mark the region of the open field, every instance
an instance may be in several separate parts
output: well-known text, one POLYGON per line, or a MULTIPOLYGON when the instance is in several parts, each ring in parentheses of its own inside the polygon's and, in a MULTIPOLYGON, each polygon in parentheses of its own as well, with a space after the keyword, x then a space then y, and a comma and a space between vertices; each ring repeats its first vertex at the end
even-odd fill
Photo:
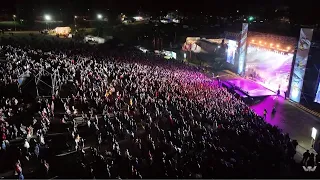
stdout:
POLYGON ((25 40, 29 41, 33 40, 37 42, 40 42, 46 40, 52 41, 50 40, 61 41, 69 41, 72 39, 64 38, 59 38, 55 36, 49 35, 40 34, 38 31, 11 31, 9 32, 5 32, 4 34, 0 34, 0 41, 1 43, 1 38, 11 38, 15 40, 25 40), (31 34, 33 35, 30 35, 31 34))
POLYGON ((23 26, 20 22, 19 24, 19 21, 0 21, 0 28, 16 28, 14 27, 19 28, 23 26))
POLYGON ((9 26, 20 25, 20 23, 19 23, 16 21, 17 22, 13 21, 0 21, 0 26, 3 25, 9 26))

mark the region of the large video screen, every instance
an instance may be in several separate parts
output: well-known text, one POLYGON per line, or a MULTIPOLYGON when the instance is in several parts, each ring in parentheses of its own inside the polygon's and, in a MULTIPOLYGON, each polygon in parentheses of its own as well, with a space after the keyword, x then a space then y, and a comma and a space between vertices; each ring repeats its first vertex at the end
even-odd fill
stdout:
MULTIPOLYGON (((182 49, 184 51, 190 51, 194 53, 213 54, 217 52, 217 50, 219 50, 221 44, 224 39, 220 38, 221 39, 210 39, 195 37, 187 37, 186 41, 183 46, 182 49)), ((231 48, 235 48, 233 46, 231 45, 230 44, 231 48)), ((234 42, 236 43, 235 40, 234 42)))
POLYGON ((294 53, 293 49, 295 39, 293 38, 287 37, 288 41, 284 36, 261 35, 259 36, 255 36, 249 37, 249 45, 247 51, 246 65, 246 69, 245 73, 247 77, 248 77, 269 89, 275 92, 279 89, 282 96, 288 91, 289 80, 292 64, 294 53))
POLYGON ((227 45, 227 62, 233 64, 234 66, 237 51, 238 45, 237 41, 232 40, 228 40, 227 45))

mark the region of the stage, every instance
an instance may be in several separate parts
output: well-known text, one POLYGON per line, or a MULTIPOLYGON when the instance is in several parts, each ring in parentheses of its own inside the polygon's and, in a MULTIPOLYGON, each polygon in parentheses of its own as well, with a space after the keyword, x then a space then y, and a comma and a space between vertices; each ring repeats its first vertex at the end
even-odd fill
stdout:
POLYGON ((222 82, 222 84, 228 88, 232 88, 234 89, 236 93, 243 97, 247 96, 252 98, 257 97, 262 97, 276 95, 276 93, 253 81, 249 79, 244 78, 237 76, 239 77, 233 77, 221 78, 222 82))

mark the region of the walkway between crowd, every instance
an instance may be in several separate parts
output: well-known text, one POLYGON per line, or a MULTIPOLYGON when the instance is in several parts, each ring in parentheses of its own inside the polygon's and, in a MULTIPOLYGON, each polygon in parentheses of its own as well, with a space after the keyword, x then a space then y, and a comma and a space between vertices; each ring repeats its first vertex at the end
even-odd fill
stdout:
POLYGON ((263 115, 264 108, 268 113, 266 121, 272 125, 278 126, 281 129, 286 133, 289 133, 291 138, 297 140, 299 144, 297 148, 297 157, 300 153, 301 156, 306 150, 310 150, 312 147, 312 143, 311 132, 313 127, 320 130, 320 119, 310 114, 295 106, 290 102, 281 97, 272 96, 268 96, 260 102, 250 107, 259 115, 263 115), (276 111, 275 115, 271 115, 272 109, 276 105, 276 111))

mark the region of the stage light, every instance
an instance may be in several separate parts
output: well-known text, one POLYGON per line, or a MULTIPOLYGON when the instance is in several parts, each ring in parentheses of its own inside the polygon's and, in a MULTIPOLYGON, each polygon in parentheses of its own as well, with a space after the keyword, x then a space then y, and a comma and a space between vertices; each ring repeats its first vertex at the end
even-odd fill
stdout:
POLYGON ((287 50, 290 50, 292 48, 289 46, 288 45, 287 50))
POLYGON ((273 47, 273 45, 274 44, 270 43, 270 47, 273 47))
POLYGON ((263 43, 261 42, 263 41, 259 41, 259 44, 263 43))
POLYGON ((51 21, 51 16, 49 15, 45 15, 44 18, 46 21, 51 21))
POLYGON ((277 44, 276 47, 279 48, 280 46, 281 45, 277 44))
POLYGON ((265 42, 264 44, 266 45, 268 43, 265 42))
POLYGON ((252 43, 256 42, 254 41, 256 40, 252 40, 252 43))

